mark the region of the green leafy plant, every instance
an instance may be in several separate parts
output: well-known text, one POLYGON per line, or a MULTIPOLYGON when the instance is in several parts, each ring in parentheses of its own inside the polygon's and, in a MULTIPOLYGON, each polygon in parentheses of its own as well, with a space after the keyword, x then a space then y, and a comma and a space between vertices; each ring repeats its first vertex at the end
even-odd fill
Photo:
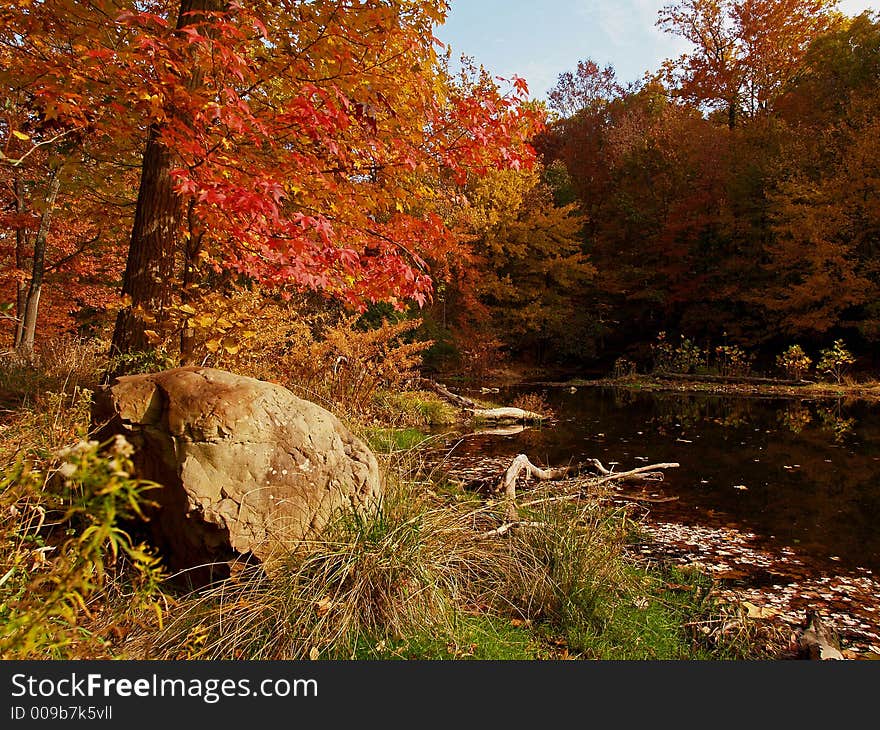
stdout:
POLYGON ((143 518, 144 492, 156 485, 132 477, 131 446, 121 435, 104 443, 84 439, 57 452, 48 463, 22 454, 0 475, 0 658, 64 656, 64 650, 82 640, 82 619, 92 617, 94 604, 125 583, 127 610, 153 612, 161 620, 159 589, 162 573, 158 559, 142 544, 136 543, 122 525, 128 518, 143 518))
POLYGON ((657 336, 654 343, 652 343, 651 348, 653 362, 652 364, 654 372, 670 372, 676 369, 676 358, 675 349, 667 339, 665 331, 660 331, 657 336))
POLYGON ((719 374, 723 376, 743 376, 747 375, 751 372, 754 356, 747 354, 741 347, 734 345, 722 345, 715 348, 716 362, 719 374))
POLYGON ((636 374, 636 363, 625 357, 618 357, 615 361, 613 367, 613 377, 618 379, 631 377, 636 374))
POLYGON ((705 365, 707 357, 703 350, 694 342, 681 334, 679 346, 675 348, 675 357, 674 362, 676 371, 682 373, 686 374, 694 372, 700 367, 705 365))
POLYGON ((851 365, 855 363, 855 357, 846 349, 845 342, 841 339, 836 340, 831 348, 825 349, 820 352, 820 359, 817 365, 817 370, 833 378, 836 383, 841 384, 844 376, 851 365))

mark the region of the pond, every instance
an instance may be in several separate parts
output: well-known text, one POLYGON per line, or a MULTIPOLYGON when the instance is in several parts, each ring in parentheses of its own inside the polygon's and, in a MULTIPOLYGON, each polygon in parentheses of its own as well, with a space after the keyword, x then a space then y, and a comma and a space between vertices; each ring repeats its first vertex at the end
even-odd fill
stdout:
POLYGON ((746 585, 766 584, 804 599, 797 606, 807 606, 812 595, 832 597, 860 605, 857 619, 848 618, 870 638, 878 636, 877 584, 872 576, 880 576, 880 407, 860 402, 812 401, 719 395, 645 392, 597 387, 540 387, 524 385, 502 388, 499 393, 483 396, 509 405, 523 393, 540 393, 557 416, 554 424, 513 435, 469 435, 453 449, 459 457, 528 455, 536 463, 554 466, 595 458, 621 471, 659 462, 678 462, 681 468, 666 471, 664 482, 651 486, 666 501, 648 504, 651 523, 691 527, 690 557, 718 561, 743 534, 754 553, 746 585), (834 576, 846 576, 840 589, 832 587, 834 576), (810 591, 801 583, 813 581, 810 591))

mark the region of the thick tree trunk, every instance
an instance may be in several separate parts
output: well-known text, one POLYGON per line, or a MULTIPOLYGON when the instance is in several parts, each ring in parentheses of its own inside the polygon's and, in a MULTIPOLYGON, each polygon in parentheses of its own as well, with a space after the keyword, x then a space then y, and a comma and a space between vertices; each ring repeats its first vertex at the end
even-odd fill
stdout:
MULTIPOLYGON (((131 301, 131 305, 119 311, 112 340, 111 357, 147 349, 146 326, 143 315, 147 314, 159 318, 170 299, 174 279, 180 217, 180 200, 174 190, 170 170, 170 154, 159 141, 160 130, 154 126, 150 131, 143 158, 141 178, 122 291, 131 301)), ((116 365, 113 371, 120 372, 124 369, 116 365)))
POLYGON ((49 230, 55 203, 60 186, 60 169, 55 169, 50 180, 39 229, 34 244, 31 277, 24 303, 20 324, 21 335, 18 349, 19 353, 29 359, 33 356, 35 333, 42 287, 45 270, 45 255, 49 230))
MULTIPOLYGON (((194 202, 190 201, 187 210, 187 220, 188 234, 183 251, 184 255, 181 298, 182 302, 186 304, 191 300, 191 287, 195 281, 197 259, 201 248, 204 232, 198 223, 194 214, 194 202)), ((191 327, 184 326, 181 330, 180 341, 180 365, 187 365, 194 364, 193 352, 195 344, 195 330, 191 327)))
MULTIPOLYGON (((143 158, 141 180, 122 290, 123 295, 130 297, 130 305, 121 310, 117 318, 111 345, 111 365, 108 377, 125 372, 125 367, 119 360, 119 356, 148 349, 145 316, 160 319, 175 290, 176 264, 180 254, 179 233, 183 212, 180 198, 174 190, 171 175, 171 154, 160 142, 161 128, 154 125, 150 130, 143 158)), ((201 20, 197 12, 219 10, 224 4, 215 0, 181 0, 176 27, 180 29, 201 20)), ((188 89, 192 90, 202 84, 201 74, 194 70, 187 82, 188 89)))

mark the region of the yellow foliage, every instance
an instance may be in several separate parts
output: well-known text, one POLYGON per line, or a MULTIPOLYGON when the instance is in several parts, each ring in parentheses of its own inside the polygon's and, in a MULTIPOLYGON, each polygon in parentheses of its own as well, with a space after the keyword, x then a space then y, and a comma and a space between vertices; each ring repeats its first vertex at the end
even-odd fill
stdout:
POLYGON ((364 414, 371 406, 374 394, 380 389, 400 389, 421 363, 421 356, 432 342, 406 342, 407 336, 419 327, 421 320, 385 322, 379 327, 365 328, 356 316, 263 296, 260 292, 243 291, 226 294, 211 291, 190 304, 198 313, 188 319, 189 361, 279 383, 337 410, 364 414))

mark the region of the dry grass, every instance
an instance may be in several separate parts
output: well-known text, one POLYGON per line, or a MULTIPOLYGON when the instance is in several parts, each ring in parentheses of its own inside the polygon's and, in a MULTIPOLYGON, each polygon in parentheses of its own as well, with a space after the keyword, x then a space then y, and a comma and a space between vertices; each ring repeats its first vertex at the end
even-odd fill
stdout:
POLYGON ((389 490, 375 515, 342 514, 317 541, 290 555, 268 576, 260 566, 243 566, 230 581, 180 598, 164 631, 141 637, 137 651, 148 658, 169 659, 301 659, 311 657, 349 658, 357 653, 361 647, 430 632, 451 633, 459 603, 466 592, 470 566, 479 563, 479 547, 466 527, 470 514, 436 503, 413 483, 399 483, 389 490))

